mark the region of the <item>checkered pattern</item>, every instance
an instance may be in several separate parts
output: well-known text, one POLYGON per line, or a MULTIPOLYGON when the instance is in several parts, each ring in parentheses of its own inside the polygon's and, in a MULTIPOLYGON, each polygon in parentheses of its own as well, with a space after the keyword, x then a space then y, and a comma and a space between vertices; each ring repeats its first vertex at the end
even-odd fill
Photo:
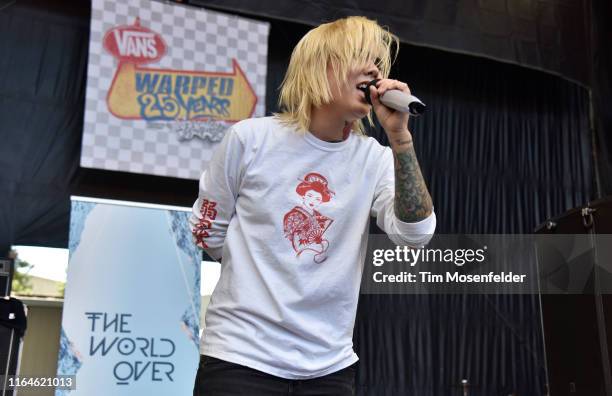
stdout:
POLYGON ((199 138, 181 141, 172 122, 152 124, 143 120, 124 120, 116 118, 108 111, 106 99, 117 65, 116 59, 103 48, 102 40, 107 31, 118 25, 132 25, 138 16, 141 24, 161 35, 169 48, 159 62, 146 65, 153 68, 183 70, 232 72, 231 58, 236 58, 258 97, 254 116, 263 116, 265 112, 266 71, 269 24, 221 13, 208 11, 192 7, 147 0, 130 0, 119 2, 112 0, 93 0, 92 5, 92 14, 85 116, 81 165, 85 167, 194 179, 198 179, 216 144, 199 138))

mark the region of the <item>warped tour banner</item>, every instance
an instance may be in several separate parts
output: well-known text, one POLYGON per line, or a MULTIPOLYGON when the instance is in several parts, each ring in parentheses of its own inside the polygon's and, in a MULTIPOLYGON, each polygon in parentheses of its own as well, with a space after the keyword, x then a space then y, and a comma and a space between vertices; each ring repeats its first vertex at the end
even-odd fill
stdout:
POLYGON ((188 209, 73 197, 70 226, 69 246, 70 254, 63 311, 58 368, 58 375, 75 375, 76 390, 56 390, 56 396, 142 396, 191 395, 199 358, 200 268, 201 254, 193 243, 188 223, 190 213, 188 209))
POLYGON ((215 146, 219 143, 228 127, 239 120, 265 114, 265 89, 269 24, 192 7, 147 0, 93 0, 89 52, 85 114, 81 160, 81 166, 86 167, 194 179, 198 179, 215 146))

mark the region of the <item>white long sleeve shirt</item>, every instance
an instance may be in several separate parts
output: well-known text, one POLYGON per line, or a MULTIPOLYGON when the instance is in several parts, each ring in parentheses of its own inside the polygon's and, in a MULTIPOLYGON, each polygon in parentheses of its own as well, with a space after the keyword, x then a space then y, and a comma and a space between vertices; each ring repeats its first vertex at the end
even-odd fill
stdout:
POLYGON ((220 279, 212 295, 205 317, 206 325, 201 341, 201 353, 289 379, 307 379, 321 376, 343 369, 359 359, 353 350, 352 337, 368 233, 368 225, 371 214, 394 242, 413 246, 427 244, 435 229, 435 214, 417 223, 402 223, 394 214, 394 169, 392 151, 372 138, 351 133, 346 140, 336 143, 323 141, 306 131, 297 131, 272 116, 241 121, 230 128, 201 177, 199 196, 193 207, 192 228, 197 243, 213 258, 222 260, 220 279))

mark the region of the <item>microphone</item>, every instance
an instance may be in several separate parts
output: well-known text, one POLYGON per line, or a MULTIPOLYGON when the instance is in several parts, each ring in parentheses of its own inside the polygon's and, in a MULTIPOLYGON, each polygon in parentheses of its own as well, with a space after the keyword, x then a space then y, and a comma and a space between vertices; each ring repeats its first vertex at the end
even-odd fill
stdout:
MULTIPOLYGON (((398 90, 389 90, 379 97, 380 100, 385 106, 401 112, 408 113, 414 116, 418 116, 424 113, 426 109, 426 105, 419 99, 416 96, 410 95, 398 90)), ((365 94, 366 99, 369 104, 372 105, 369 88, 372 85, 374 85, 380 80, 376 79, 369 82, 366 87, 361 89, 365 94)))

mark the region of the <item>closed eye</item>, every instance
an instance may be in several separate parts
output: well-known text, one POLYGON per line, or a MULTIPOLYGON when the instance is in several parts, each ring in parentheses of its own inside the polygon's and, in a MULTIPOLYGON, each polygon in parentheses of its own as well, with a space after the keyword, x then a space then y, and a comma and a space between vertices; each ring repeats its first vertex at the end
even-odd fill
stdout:
POLYGON ((371 70, 366 73, 366 75, 367 75, 373 78, 373 79, 377 77, 379 73, 378 70, 371 70))

